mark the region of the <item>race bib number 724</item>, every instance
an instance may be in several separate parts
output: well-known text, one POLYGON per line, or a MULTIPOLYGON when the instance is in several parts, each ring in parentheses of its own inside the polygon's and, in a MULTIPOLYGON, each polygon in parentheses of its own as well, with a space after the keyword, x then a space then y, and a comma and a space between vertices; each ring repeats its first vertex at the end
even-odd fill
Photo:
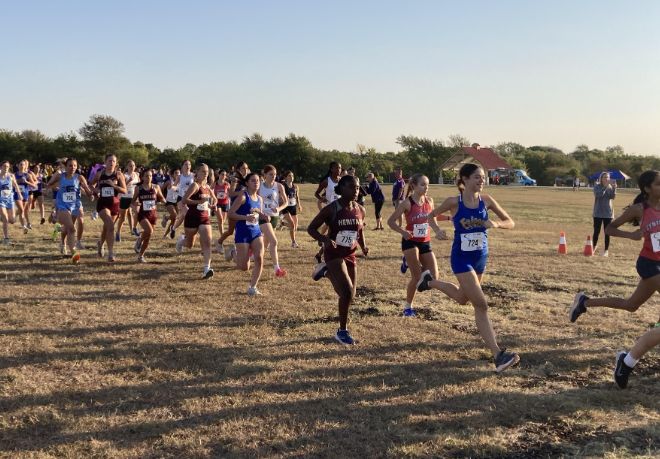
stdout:
POLYGON ((481 232, 477 232, 473 233, 461 234, 461 251, 479 251, 484 249, 485 245, 485 233, 481 232))

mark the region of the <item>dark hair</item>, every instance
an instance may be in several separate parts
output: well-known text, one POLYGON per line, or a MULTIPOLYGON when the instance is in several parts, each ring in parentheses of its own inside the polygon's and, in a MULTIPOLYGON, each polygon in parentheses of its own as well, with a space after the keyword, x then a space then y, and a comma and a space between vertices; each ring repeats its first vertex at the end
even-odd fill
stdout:
POLYGON ((180 172, 180 168, 178 167, 174 167, 170 169, 168 173, 170 174, 168 175, 173 175, 175 171, 179 170, 180 172))
POLYGON ((425 177, 425 175, 421 173, 415 173, 409 178, 406 190, 405 197, 408 198, 412 193, 413 189, 412 189, 414 185, 417 185, 422 177, 425 177))
POLYGON ((463 177, 469 178, 475 171, 481 167, 481 166, 472 163, 468 163, 463 165, 459 171, 457 183, 457 186, 460 191, 463 191, 465 188, 465 184, 463 180, 463 177))
POLYGON ((245 186, 247 186, 247 182, 253 177, 251 176, 257 176, 261 181, 261 179, 260 175, 256 172, 250 172, 242 179, 244 182, 245 186))
POLYGON ((151 170, 150 168, 145 168, 141 170, 140 174, 140 178, 143 179, 145 174, 148 172, 152 171, 151 170))
POLYGON ((340 166, 340 163, 336 161, 332 161, 329 165, 328 171, 327 172, 324 176, 323 179, 330 177, 331 177, 332 173, 332 168, 338 166, 340 166))
POLYGON ((76 161, 77 163, 77 159, 73 157, 70 157, 65 160, 65 165, 67 165, 72 161, 76 161))
MULTIPOLYGON (((645 188, 650 187, 660 173, 660 171, 654 170, 647 170, 640 175, 638 179, 638 185, 640 189, 640 193, 633 199, 632 205, 640 204, 644 204, 648 200, 649 196, 645 188)), ((631 222, 633 226, 640 226, 640 220, 634 220, 631 222)))
POLYGON ((263 175, 264 175, 270 172, 271 171, 276 171, 276 170, 275 166, 269 164, 264 166, 262 171, 263 175))
POLYGON ((242 180, 246 180, 246 177, 243 177, 239 170, 243 165, 248 166, 246 162, 244 161, 238 161, 235 166, 235 174, 238 175, 239 179, 242 180))
POLYGON ((105 155, 104 161, 107 161, 107 159, 113 156, 117 157, 116 156, 114 153, 109 153, 105 155))
POLYGON ((359 182, 358 181, 358 178, 354 176, 348 175, 346 175, 341 177, 334 189, 335 194, 341 196, 341 192, 340 191, 343 186, 347 184, 347 182, 351 181, 355 183, 359 182))
POLYGON ((186 159, 182 161, 181 166, 182 167, 185 162, 189 162, 191 165, 191 170, 192 168, 192 161, 188 159, 186 159))

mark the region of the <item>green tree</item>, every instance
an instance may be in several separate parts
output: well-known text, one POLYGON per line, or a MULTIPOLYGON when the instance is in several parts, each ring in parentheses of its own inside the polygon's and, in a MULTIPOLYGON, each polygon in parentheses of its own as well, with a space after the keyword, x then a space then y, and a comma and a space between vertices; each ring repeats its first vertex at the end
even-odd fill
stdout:
POLYGON ((108 154, 119 154, 120 151, 125 150, 131 145, 129 140, 123 135, 124 131, 124 126, 121 122, 109 115, 92 115, 87 123, 84 124, 78 131, 82 138, 85 149, 87 160, 92 160, 97 161, 104 158, 108 154))

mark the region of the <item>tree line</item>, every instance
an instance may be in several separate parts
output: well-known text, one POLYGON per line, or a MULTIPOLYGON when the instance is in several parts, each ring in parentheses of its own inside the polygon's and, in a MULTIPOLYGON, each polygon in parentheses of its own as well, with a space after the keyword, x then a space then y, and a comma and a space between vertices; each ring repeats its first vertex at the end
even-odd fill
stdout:
MULTIPOLYGON (((214 168, 227 168, 241 160, 246 161, 255 171, 267 164, 274 164, 281 170, 292 170, 299 181, 316 182, 324 175, 330 161, 338 161, 345 167, 354 166, 357 176, 364 177, 370 170, 382 181, 389 181, 395 168, 401 166, 406 176, 418 171, 428 176, 432 183, 436 183, 441 173, 440 166, 462 146, 471 144, 468 138, 455 134, 444 140, 402 135, 396 139, 402 150, 398 152, 380 152, 358 144, 355 151, 324 150, 314 147, 307 138, 295 134, 267 139, 257 133, 244 137, 239 141, 220 141, 196 145, 189 143, 179 148, 160 149, 151 143, 132 142, 126 137, 123 123, 109 115, 92 115, 77 132, 69 132, 51 138, 36 130, 17 132, 0 129, 0 159, 14 163, 25 158, 33 162, 52 163, 63 157, 76 157, 81 164, 91 164, 101 162, 107 153, 116 154, 121 165, 131 158, 139 165, 158 167, 179 166, 185 159, 205 163, 214 168)), ((504 142, 492 148, 515 168, 525 169, 541 185, 553 185, 557 178, 569 180, 576 176, 584 178, 597 171, 608 169, 620 169, 635 179, 645 169, 660 169, 660 157, 626 154, 620 146, 609 147, 604 150, 592 149, 585 145, 579 145, 573 152, 565 153, 556 148, 547 146, 525 146, 512 142, 504 142)), ((447 181, 453 178, 452 173, 445 173, 443 179, 447 181)))

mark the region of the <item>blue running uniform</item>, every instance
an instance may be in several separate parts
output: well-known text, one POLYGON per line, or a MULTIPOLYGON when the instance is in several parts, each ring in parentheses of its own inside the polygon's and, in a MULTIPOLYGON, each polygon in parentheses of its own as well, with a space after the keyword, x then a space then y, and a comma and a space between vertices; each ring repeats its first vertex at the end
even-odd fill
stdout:
POLYGON ((4 178, 0 178, 0 208, 13 209, 14 205, 14 192, 11 178, 11 174, 7 174, 4 178))
MULTIPOLYGON (((29 186, 25 180, 27 173, 16 173, 15 176, 16 181, 19 187, 20 192, 22 200, 26 202, 29 200, 29 186)), ((18 194, 15 192, 14 200, 19 200, 18 194)))
POLYGON ((476 209, 472 209, 465 206, 462 200, 462 195, 458 196, 458 209, 452 220, 454 224, 454 239, 451 254, 451 265, 453 273, 456 274, 474 271, 478 274, 484 273, 488 256, 488 244, 487 229, 485 224, 488 220, 488 212, 485 204, 479 195, 479 205, 476 209))
POLYGON ((80 175, 76 173, 70 178, 67 178, 65 173, 60 175, 59 184, 59 190, 56 199, 56 209, 68 211, 74 216, 78 216, 82 207, 81 200, 80 175))
MULTIPOLYGON (((253 225, 244 220, 237 220, 235 227, 235 243, 250 243, 255 239, 262 236, 262 233, 257 220, 253 225)), ((251 199, 247 191, 244 192, 245 198, 245 203, 239 207, 236 214, 243 215, 249 215, 252 209, 261 209, 261 202, 258 197, 255 201, 251 199)))

